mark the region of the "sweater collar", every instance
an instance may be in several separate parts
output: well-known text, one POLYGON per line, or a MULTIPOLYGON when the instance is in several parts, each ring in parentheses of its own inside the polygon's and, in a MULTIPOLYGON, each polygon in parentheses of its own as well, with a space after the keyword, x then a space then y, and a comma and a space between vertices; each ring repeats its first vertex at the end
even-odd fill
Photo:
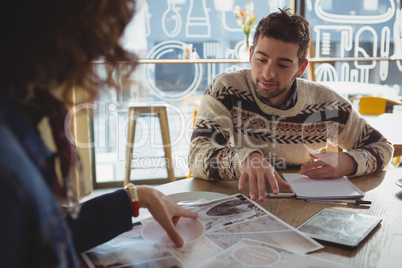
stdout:
MULTIPOLYGON (((283 104, 279 107, 278 108, 278 109, 283 110, 287 110, 291 108, 296 104, 297 100, 298 92, 297 79, 295 79, 292 85, 291 90, 292 93, 289 99, 283 104)), ((254 84, 254 90, 255 94, 260 101, 269 106, 272 107, 267 99, 263 98, 260 96, 259 96, 255 86, 254 84)))

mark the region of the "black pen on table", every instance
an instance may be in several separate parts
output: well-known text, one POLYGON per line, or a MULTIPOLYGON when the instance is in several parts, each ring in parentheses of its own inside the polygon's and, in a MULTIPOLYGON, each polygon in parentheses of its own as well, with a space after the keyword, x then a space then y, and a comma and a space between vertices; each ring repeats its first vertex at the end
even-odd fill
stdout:
POLYGON ((371 203, 371 201, 365 200, 326 200, 310 199, 306 199, 305 201, 313 203, 341 203, 353 205, 370 205, 371 203))

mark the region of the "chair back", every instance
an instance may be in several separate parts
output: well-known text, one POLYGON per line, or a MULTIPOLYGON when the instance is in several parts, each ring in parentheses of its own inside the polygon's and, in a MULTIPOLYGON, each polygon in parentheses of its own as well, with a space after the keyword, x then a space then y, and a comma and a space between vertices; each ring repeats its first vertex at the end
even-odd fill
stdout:
POLYGON ((402 105, 402 103, 400 100, 396 100, 387 98, 380 97, 366 96, 361 96, 363 97, 358 97, 352 98, 349 100, 353 102, 356 100, 360 101, 359 102, 359 111, 361 114, 372 115, 377 115, 385 113, 392 113, 393 111, 393 106, 396 105, 402 105))

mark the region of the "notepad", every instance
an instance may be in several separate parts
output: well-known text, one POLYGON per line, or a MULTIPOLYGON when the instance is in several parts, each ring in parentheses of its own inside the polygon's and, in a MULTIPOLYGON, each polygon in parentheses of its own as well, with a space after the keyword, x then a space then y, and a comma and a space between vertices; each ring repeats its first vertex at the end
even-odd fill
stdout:
POLYGON ((364 197, 364 193, 352 183, 345 177, 342 177, 334 179, 313 179, 301 174, 295 173, 283 173, 282 176, 291 187, 293 192, 295 193, 297 199, 355 199, 364 197))

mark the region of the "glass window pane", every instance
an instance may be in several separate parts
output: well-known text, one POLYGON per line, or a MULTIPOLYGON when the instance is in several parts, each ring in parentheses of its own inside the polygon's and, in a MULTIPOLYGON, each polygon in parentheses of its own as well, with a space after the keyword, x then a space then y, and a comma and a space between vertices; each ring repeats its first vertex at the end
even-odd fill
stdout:
MULTIPOLYGON (((193 59, 231 59, 239 62, 239 58, 245 54, 242 64, 199 63, 191 64, 140 64, 129 81, 122 81, 122 92, 117 92, 113 89, 107 89, 98 102, 98 109, 94 111, 94 134, 97 144, 95 151, 97 183, 115 181, 120 182, 124 181, 125 163, 125 154, 127 139, 127 108, 132 105, 154 105, 160 103, 171 105, 168 111, 168 117, 175 176, 184 178, 189 174, 187 158, 194 117, 194 104, 200 100, 208 85, 218 73, 235 71, 242 68, 248 68, 248 54, 244 52, 246 44, 246 35, 237 23, 233 10, 237 5, 244 10, 247 0, 215 0, 211 1, 201 0, 138 0, 136 15, 125 31, 122 42, 125 47, 134 52, 142 59, 183 59, 187 56, 193 59), (191 53, 186 55, 186 50, 191 53)), ((167 178, 167 173, 164 164, 159 122, 155 117, 141 117, 137 122, 133 160, 132 180, 167 178)), ((291 0, 253 0, 256 21, 281 7, 292 7, 291 0)), ((253 35, 251 30, 250 41, 253 35)))

